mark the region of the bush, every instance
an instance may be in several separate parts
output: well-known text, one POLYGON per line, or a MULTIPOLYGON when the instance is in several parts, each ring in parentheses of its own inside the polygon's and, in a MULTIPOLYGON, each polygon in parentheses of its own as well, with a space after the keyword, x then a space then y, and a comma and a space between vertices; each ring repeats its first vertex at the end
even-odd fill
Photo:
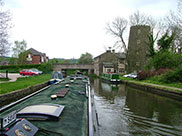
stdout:
POLYGON ((37 68, 41 71, 43 71, 43 73, 50 73, 52 70, 52 64, 48 63, 44 63, 46 64, 42 64, 37 68))
POLYGON ((181 66, 172 71, 168 71, 162 78, 162 80, 161 78, 162 82, 168 83, 177 82, 182 82, 182 65, 179 65, 181 66))
POLYGON ((149 62, 146 67, 148 69, 155 68, 157 70, 161 68, 168 68, 172 69, 178 67, 181 63, 182 65, 182 55, 180 54, 175 54, 169 51, 161 51, 159 52, 154 56, 153 57, 149 62))
POLYGON ((10 69, 26 69, 33 68, 37 68, 42 64, 27 64, 29 65, 25 64, 27 65, 12 65, 0 66, 0 69, 5 69, 3 70, 7 69, 5 70, 10 69))
POLYGON ((137 79, 142 80, 147 79, 149 76, 149 71, 146 71, 144 70, 137 73, 137 79))
POLYGON ((46 63, 44 64, 33 64, 19 65, 15 65, 1 66, 0 67, 1 70, 8 70, 10 72, 18 72, 23 69, 27 69, 36 68, 42 71, 44 72, 42 73, 48 73, 52 71, 52 64, 46 63))
POLYGON ((169 71, 170 71, 172 70, 167 68, 163 69, 165 68, 161 68, 158 70, 153 71, 155 70, 152 71, 147 71, 143 70, 143 71, 137 73, 137 78, 140 80, 144 80, 148 78, 156 76, 161 75, 169 71))

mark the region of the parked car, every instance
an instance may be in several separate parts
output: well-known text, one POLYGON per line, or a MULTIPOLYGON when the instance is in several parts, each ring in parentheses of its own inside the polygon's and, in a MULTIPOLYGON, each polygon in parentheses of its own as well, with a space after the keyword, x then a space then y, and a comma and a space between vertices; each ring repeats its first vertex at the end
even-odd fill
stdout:
POLYGON ((44 72, 37 70, 39 69, 34 68, 30 69, 34 72, 36 72, 38 74, 42 74, 44 72))
POLYGON ((137 73, 135 72, 128 74, 122 76, 124 77, 136 79, 137 77, 137 73))
POLYGON ((22 74, 23 76, 26 75, 37 75, 39 74, 29 69, 25 69, 19 72, 21 76, 22 74))

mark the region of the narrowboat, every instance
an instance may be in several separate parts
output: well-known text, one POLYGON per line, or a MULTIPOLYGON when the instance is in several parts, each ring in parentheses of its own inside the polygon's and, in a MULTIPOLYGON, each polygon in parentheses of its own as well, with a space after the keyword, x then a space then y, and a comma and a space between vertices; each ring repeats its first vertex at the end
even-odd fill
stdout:
POLYGON ((119 75, 116 73, 102 73, 101 76, 102 79, 106 81, 109 81, 111 83, 119 83, 120 81, 119 75))
POLYGON ((70 81, 70 77, 66 77, 64 81, 63 81, 58 84, 52 84, 40 90, 35 94, 30 95, 9 105, 5 106, 0 109, 0 118, 1 122, 0 127, 0 136, 61 136, 99 136, 98 121, 98 116, 94 104, 94 93, 91 91, 89 79, 87 77, 78 75, 80 77, 70 81))

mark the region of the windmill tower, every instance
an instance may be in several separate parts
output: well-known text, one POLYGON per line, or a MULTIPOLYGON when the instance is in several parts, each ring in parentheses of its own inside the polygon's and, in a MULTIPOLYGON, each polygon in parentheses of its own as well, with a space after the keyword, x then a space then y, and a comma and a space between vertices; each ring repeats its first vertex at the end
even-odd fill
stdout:
POLYGON ((127 72, 130 72, 143 70, 147 62, 147 55, 149 48, 149 41, 148 37, 150 32, 150 26, 140 25, 136 25, 138 26, 132 26, 130 29, 130 33, 128 46, 127 61, 127 72))

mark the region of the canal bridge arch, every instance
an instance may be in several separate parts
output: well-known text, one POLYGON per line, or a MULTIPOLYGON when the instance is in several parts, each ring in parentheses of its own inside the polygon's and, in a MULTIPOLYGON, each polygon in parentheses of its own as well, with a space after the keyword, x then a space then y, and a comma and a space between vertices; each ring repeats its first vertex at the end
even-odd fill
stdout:
POLYGON ((94 65, 92 64, 54 64, 53 67, 54 72, 55 71, 59 71, 72 69, 79 70, 87 70, 88 74, 94 73, 94 65))

